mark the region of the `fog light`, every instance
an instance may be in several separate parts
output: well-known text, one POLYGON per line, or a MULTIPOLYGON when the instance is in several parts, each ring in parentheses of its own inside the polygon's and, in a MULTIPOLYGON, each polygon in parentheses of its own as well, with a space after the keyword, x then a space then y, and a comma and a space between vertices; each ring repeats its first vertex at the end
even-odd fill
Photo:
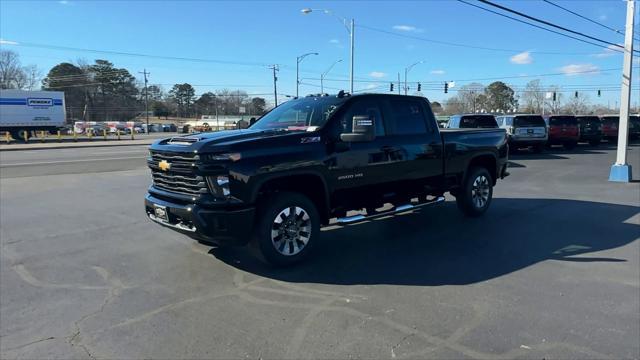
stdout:
POLYGON ((211 193, 216 196, 221 197, 226 197, 230 195, 229 180, 228 176, 224 175, 220 175, 218 176, 207 176, 207 180, 211 193))

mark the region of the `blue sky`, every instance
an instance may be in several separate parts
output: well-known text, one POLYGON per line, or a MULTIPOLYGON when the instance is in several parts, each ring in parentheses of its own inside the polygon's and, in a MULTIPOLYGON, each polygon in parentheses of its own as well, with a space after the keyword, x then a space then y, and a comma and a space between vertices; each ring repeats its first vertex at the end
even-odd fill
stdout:
MULTIPOLYGON (((240 88, 252 93, 260 94, 273 92, 272 74, 265 64, 280 64, 278 93, 295 94, 295 60, 297 55, 317 51, 319 56, 308 56, 301 65, 302 82, 300 94, 319 93, 319 75, 338 59, 344 60, 335 66, 328 78, 343 80, 324 82, 328 88, 348 88, 349 40, 347 30, 333 17, 317 11, 303 16, 300 11, 304 7, 331 9, 335 14, 356 20, 355 62, 356 90, 376 86, 376 91, 388 91, 388 82, 397 80, 397 73, 412 63, 423 60, 411 70, 409 80, 422 82, 424 95, 433 100, 442 101, 447 97, 440 88, 443 81, 456 81, 457 88, 473 79, 557 73, 564 75, 541 77, 543 84, 564 86, 567 91, 599 85, 613 87, 620 83, 621 70, 605 71, 622 67, 622 56, 604 48, 581 43, 488 13, 456 1, 401 2, 397 1, 360 2, 264 1, 257 2, 189 1, 21 1, 1 0, 0 5, 0 35, 2 48, 19 52, 23 64, 37 64, 45 73, 58 62, 103 58, 128 69, 136 76, 145 68, 151 72, 150 83, 160 83, 166 91, 175 83, 188 82, 195 85, 198 93, 224 88, 240 88), (208 59, 243 64, 185 61, 31 47, 26 44, 39 44, 189 58, 208 59), (434 40, 510 50, 493 51, 437 44, 426 40, 434 40), (407 38, 371 30, 364 26, 415 38, 407 38), (573 74, 582 70, 601 70, 591 74, 573 74)), ((615 43, 623 43, 623 36, 583 20, 541 1, 498 1, 503 5, 615 43)), ((622 0, 604 1, 557 1, 561 5, 615 29, 624 29, 626 7, 622 0)), ((591 102, 613 103, 619 99, 619 91, 604 91, 599 99, 594 89, 588 92, 591 102)), ((504 79, 519 89, 532 78, 504 79)), ((640 92, 634 91, 632 103, 640 101, 640 92)), ((487 85, 491 80, 479 81, 487 85)))

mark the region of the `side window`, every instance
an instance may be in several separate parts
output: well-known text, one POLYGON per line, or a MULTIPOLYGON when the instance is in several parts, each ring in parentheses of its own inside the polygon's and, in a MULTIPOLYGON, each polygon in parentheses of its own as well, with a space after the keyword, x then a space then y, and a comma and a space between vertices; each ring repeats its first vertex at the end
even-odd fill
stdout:
POLYGON ((378 103, 371 99, 365 99, 363 100, 357 100, 349 106, 340 120, 339 133, 349 133, 352 131, 353 119, 354 116, 367 116, 374 120, 376 129, 376 136, 379 137, 385 136, 385 129, 381 110, 378 103))
POLYGON ((505 125, 510 126, 514 125, 513 124, 513 118, 511 117, 507 117, 503 118, 505 119, 505 125))
POLYGON ((391 111, 393 115, 393 121, 391 121, 391 128, 389 132, 394 135, 423 134, 427 132, 425 117, 422 105, 419 101, 403 99, 391 99, 390 101, 391 111))
POLYGON ((499 117, 497 118, 496 119, 497 123, 499 127, 504 125, 504 119, 503 117, 499 117))

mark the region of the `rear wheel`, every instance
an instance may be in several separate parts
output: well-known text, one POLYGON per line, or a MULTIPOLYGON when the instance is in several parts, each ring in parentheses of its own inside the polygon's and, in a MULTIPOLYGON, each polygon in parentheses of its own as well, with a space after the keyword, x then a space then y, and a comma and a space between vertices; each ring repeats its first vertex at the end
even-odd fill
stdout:
POLYGON ((15 130, 11 132, 11 136, 16 140, 25 142, 30 136, 30 132, 27 130, 22 129, 20 130, 15 130), (26 139, 25 137, 26 134, 26 139))
POLYGON ((492 177, 487 169, 483 167, 472 167, 465 179, 457 195, 456 200, 458 207, 466 216, 475 217, 481 216, 489 208, 492 199, 493 185, 492 177))
POLYGON ((302 194, 289 192, 278 192, 261 201, 264 205, 259 211, 256 225, 251 243, 251 247, 259 258, 269 264, 277 266, 289 266, 301 261, 308 255, 317 239, 319 233, 320 219, 318 212, 312 201, 302 194))

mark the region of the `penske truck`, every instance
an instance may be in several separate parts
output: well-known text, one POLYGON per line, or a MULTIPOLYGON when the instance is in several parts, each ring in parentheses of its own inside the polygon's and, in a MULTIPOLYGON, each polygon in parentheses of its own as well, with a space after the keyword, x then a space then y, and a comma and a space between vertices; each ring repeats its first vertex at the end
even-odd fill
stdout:
POLYGON ((14 139, 24 141, 30 136, 33 131, 46 131, 53 132, 64 126, 66 117, 65 107, 64 92, 52 91, 33 91, 11 90, 0 90, 0 132, 9 132, 14 139))

